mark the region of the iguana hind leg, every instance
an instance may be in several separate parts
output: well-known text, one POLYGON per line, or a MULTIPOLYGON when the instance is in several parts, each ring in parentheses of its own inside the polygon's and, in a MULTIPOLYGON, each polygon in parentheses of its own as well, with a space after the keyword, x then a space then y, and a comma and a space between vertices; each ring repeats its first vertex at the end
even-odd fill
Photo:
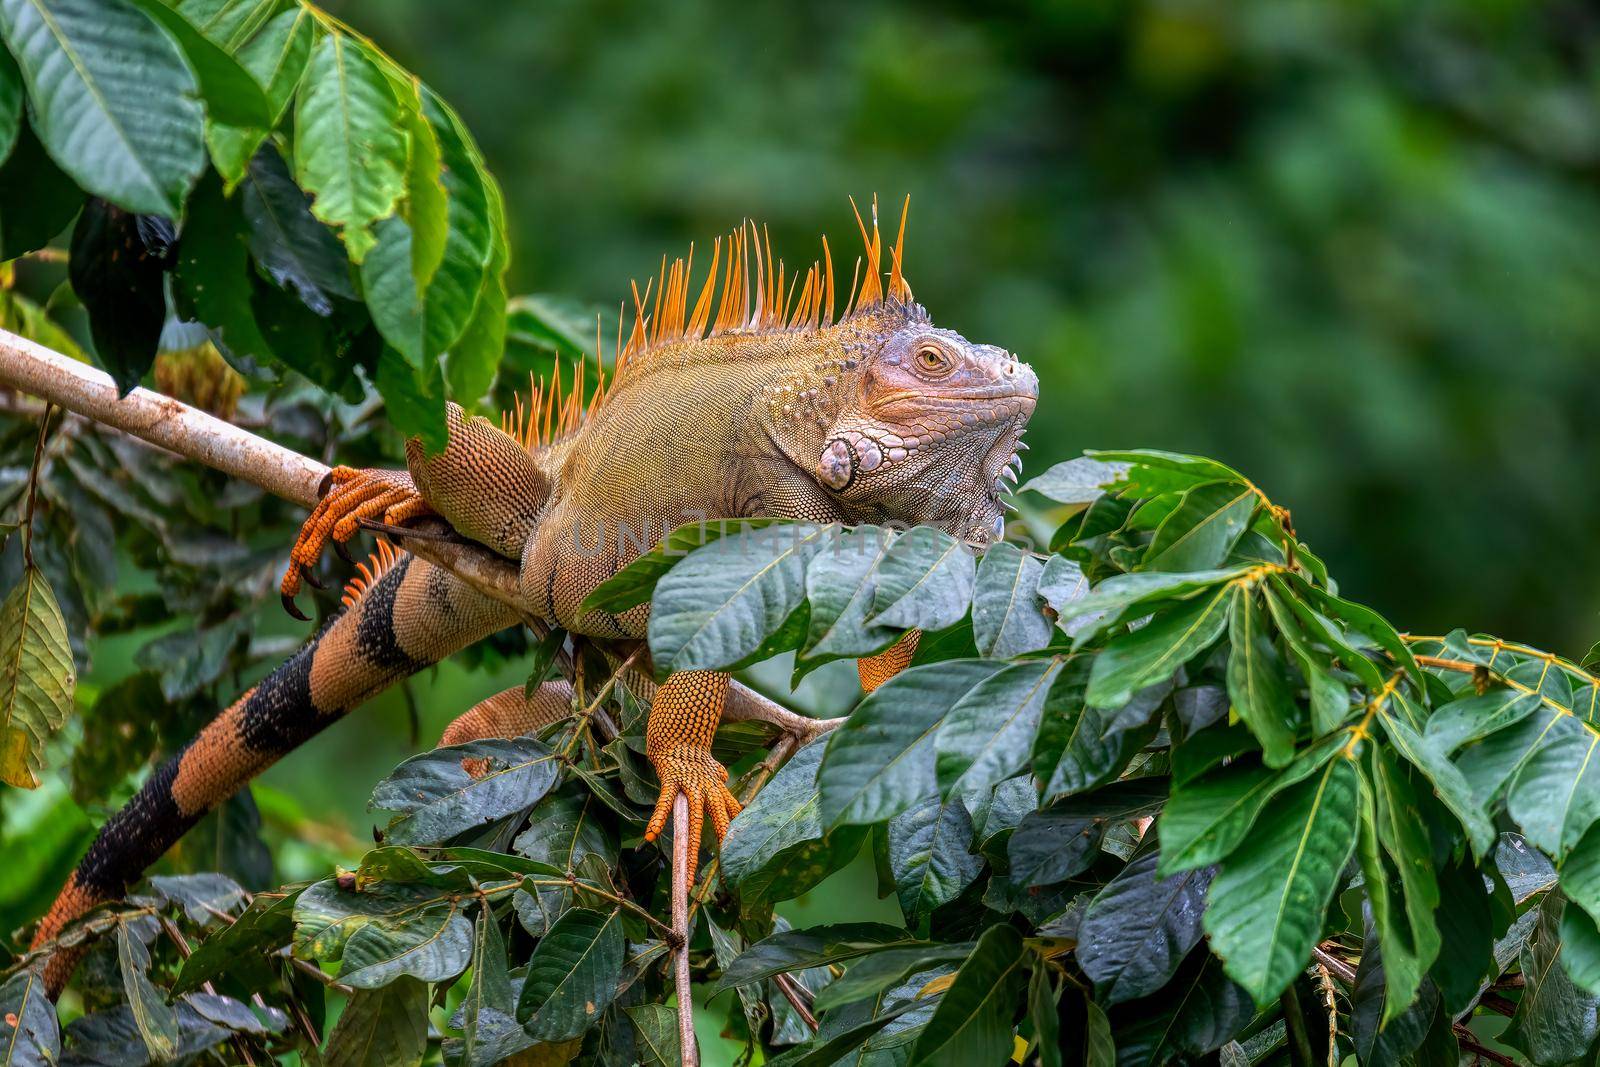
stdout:
POLYGON ((920 640, 921 630, 912 630, 906 632, 896 643, 877 655, 858 659, 858 675, 864 693, 871 693, 906 668, 914 657, 920 640))
POLYGON ((510 738, 534 732, 571 714, 573 689, 565 680, 552 680, 542 684, 530 695, 519 685, 487 697, 451 722, 440 738, 439 746, 457 745, 485 738, 510 738))
POLYGON ((689 854, 692 864, 697 856, 705 815, 710 814, 716 839, 723 838, 733 817, 740 812, 742 806, 727 787, 728 771, 712 756, 711 745, 727 699, 731 677, 725 672, 685 671, 671 674, 654 694, 646 731, 646 754, 655 767, 662 786, 658 801, 645 833, 646 840, 654 840, 670 820, 674 800, 680 792, 689 800, 689 854))

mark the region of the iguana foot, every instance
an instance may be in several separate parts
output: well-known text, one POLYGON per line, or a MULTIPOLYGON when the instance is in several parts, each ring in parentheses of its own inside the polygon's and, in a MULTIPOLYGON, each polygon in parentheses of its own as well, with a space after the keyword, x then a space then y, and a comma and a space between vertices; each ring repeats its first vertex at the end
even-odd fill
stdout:
POLYGON ((320 588, 311 570, 329 542, 338 547, 355 535, 362 519, 379 519, 394 526, 434 511, 417 491, 408 472, 376 469, 361 470, 340 466, 330 471, 323 496, 304 524, 290 554, 290 561, 280 585, 283 604, 289 614, 304 621, 308 620, 294 602, 303 582, 320 588))
POLYGON ((644 834, 646 841, 653 841, 666 826, 671 816, 673 803, 680 791, 688 798, 689 820, 688 854, 691 858, 691 874, 697 857, 705 816, 710 815, 716 839, 720 842, 725 835, 732 820, 743 807, 727 787, 728 771, 708 751, 689 747, 680 747, 663 754, 649 756, 661 781, 661 789, 656 806, 644 834))

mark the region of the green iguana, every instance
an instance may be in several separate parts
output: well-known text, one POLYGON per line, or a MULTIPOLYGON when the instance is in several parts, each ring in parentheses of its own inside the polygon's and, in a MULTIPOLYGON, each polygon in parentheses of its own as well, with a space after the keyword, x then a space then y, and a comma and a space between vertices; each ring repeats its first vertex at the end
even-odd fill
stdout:
MULTIPOLYGON (((563 399, 551 389, 502 428, 450 405, 448 446, 431 457, 414 441, 407 445, 408 472, 338 468, 294 547, 282 589, 288 607, 327 542, 346 542, 367 518, 393 524, 436 513, 460 534, 518 562, 524 613, 578 635, 636 641, 645 637, 649 604, 615 615, 579 611, 586 596, 661 536, 689 520, 771 516, 827 523, 927 523, 984 545, 1004 531, 1000 493, 1016 475, 1020 437, 1038 398, 1035 373, 1008 352, 933 326, 901 274, 905 216, 886 271, 875 211, 871 226, 861 224, 866 266, 836 322, 830 254, 789 280, 753 225, 714 245, 710 272, 691 303, 691 262, 674 261, 641 297, 635 286, 632 335, 618 347, 613 379, 586 402, 580 378, 563 399)), ((106 823, 37 930, 36 947, 99 902, 117 898, 195 822, 279 758, 384 688, 520 619, 518 612, 421 559, 384 548, 347 590, 344 608, 321 633, 218 716, 106 823)), ((730 690, 726 673, 682 672, 669 676, 654 693, 645 740, 662 788, 646 837, 659 834, 680 791, 690 801, 689 857, 696 855, 703 817, 709 814, 719 840, 739 808, 710 744, 730 690)), ((452 723, 441 743, 521 734, 572 712, 569 684, 552 680, 525 699, 521 686, 489 698, 452 723)), ((913 631, 888 651, 859 664, 864 687, 872 689, 910 661, 917 635, 913 631)), ((74 951, 62 949, 49 960, 46 985, 58 993, 76 964, 74 951)))

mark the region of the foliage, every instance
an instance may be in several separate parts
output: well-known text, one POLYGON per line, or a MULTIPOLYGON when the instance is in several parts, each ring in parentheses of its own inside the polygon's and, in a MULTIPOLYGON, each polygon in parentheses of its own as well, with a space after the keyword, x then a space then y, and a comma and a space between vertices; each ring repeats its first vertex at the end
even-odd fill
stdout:
MULTIPOLYGON (((1065 1062, 1446 1062, 1499 1041, 1541 1066, 1589 1056, 1600 1028, 1599 680, 1569 660, 1488 636, 1408 636, 1341 592, 1281 509, 1231 466, 1193 456, 1145 451, 1099 454, 1050 469, 1028 485, 1027 522, 979 558, 942 531, 753 522, 677 533, 593 595, 610 610, 653 600, 649 642, 660 669, 735 669, 791 653, 795 682, 827 662, 879 653, 912 627, 925 631, 914 666, 859 703, 845 724, 775 767, 760 758, 773 736, 727 724, 716 742, 747 805, 693 892, 690 968, 732 1039, 775 1064, 1065 1062), (904 922, 792 926, 773 910, 867 855, 904 922)), ((499 191, 459 118, 435 93, 337 20, 307 3, 0 0, 0 32, 16 67, 0 63, 0 239, 10 260, 0 295, 7 326, 100 361, 126 388, 145 380, 309 450, 380 463, 411 432, 436 440, 446 394, 471 405, 506 379, 585 353, 570 305, 545 296, 506 300, 507 241, 499 191), (71 225, 66 283, 47 295, 64 259, 50 241, 71 225)), ((78 922, 63 937, 94 943, 60 1024, 19 945, 0 988, 0 1043, 10 1062, 251 1061, 296 1055, 341 1064, 493 1063, 522 1053, 548 1062, 675 1063, 664 850, 641 839, 657 785, 643 753, 644 708, 599 649, 578 641, 575 714, 538 735, 437 749, 405 760, 370 795, 387 826, 355 867, 279 887, 249 793, 207 820, 146 886, 78 922)), ((0 553, 3 574, 0 770, 19 785, 64 768, 73 793, 5 793, 7 867, 0 914, 16 928, 63 879, 97 811, 290 645, 253 628, 297 514, 88 424, 15 402, 0 442, 3 503, 20 530, 0 553), (132 635, 140 671, 113 687, 72 693, 96 639, 132 635)), ((530 658, 543 678, 562 644, 559 633, 530 658)))

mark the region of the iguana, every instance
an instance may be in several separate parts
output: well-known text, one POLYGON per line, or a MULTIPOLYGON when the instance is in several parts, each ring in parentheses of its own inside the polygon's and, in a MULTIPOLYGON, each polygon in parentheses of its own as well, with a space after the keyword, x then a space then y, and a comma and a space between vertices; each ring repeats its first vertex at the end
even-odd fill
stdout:
MULTIPOLYGON (((1031 369, 1008 352, 933 326, 901 272, 905 215, 887 265, 874 208, 870 227, 857 216, 866 253, 837 321, 830 252, 791 279, 750 223, 713 245, 711 269, 691 302, 692 257, 666 265, 642 297, 634 286, 632 333, 618 344, 613 377, 586 396, 579 377, 568 391, 546 389, 502 427, 448 406, 448 446, 431 456, 414 440, 407 444, 407 471, 338 469, 295 543, 281 589, 288 609, 325 545, 350 540, 365 519, 397 525, 427 514, 441 516, 457 533, 519 563, 522 614, 415 556, 384 549, 346 590, 345 606, 316 637, 220 714, 105 824, 36 932, 35 946, 46 945, 72 920, 100 902, 117 898, 195 822, 277 759, 393 683, 527 616, 597 639, 645 638, 649 604, 614 615, 579 609, 586 596, 659 537, 690 520, 770 516, 819 522, 931 524, 981 545, 1003 533, 1002 491, 1016 475, 1021 434, 1035 406, 1039 384, 1031 369)), ((710 745, 730 690, 727 673, 683 672, 670 675, 653 694, 645 744, 662 786, 646 839, 661 833, 680 790, 690 801, 689 857, 695 856, 705 815, 720 839, 739 807, 710 745)), ((524 699, 522 686, 490 697, 454 721, 441 743, 520 734, 571 712, 571 687, 552 680, 524 699)), ((910 663, 916 632, 858 666, 869 691, 910 663)), ((77 961, 63 948, 48 961, 47 988, 59 993, 77 961)))

